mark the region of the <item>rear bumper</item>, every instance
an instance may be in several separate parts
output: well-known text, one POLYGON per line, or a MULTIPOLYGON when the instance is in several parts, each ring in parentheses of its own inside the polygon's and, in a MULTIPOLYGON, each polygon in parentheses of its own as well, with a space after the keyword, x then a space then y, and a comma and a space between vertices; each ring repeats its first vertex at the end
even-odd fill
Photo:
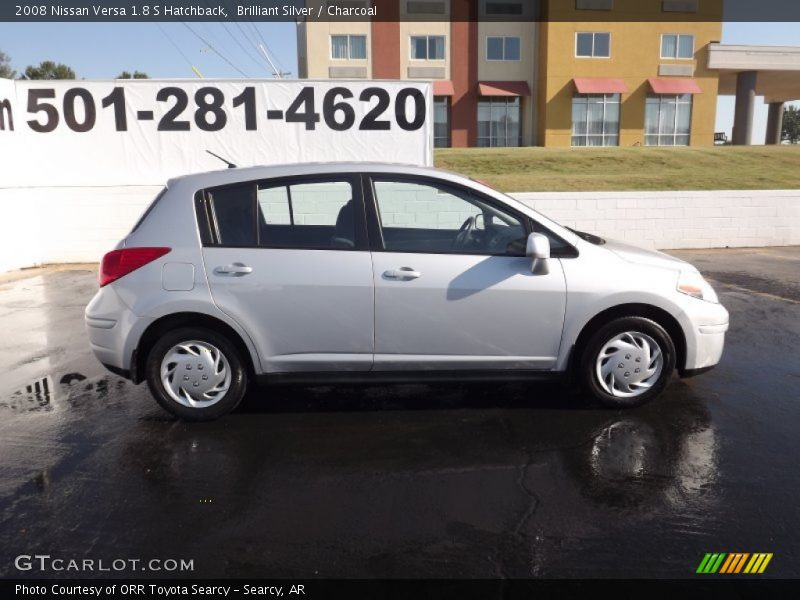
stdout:
POLYGON ((136 316, 121 300, 111 285, 100 289, 87 307, 85 313, 85 322, 91 349, 95 356, 109 371, 135 381, 137 377, 135 370, 135 348, 141 334, 152 319, 136 316))

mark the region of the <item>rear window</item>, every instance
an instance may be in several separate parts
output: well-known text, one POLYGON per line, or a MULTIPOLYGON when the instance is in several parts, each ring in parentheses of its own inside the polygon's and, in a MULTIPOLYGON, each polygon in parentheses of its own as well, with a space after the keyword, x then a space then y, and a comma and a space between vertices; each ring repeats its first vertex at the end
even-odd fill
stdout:
POLYGON ((153 200, 145 211, 141 216, 133 227, 130 233, 134 232, 138 229, 148 216, 155 207, 159 201, 164 195, 168 189, 165 187, 160 190, 160 191, 153 200))

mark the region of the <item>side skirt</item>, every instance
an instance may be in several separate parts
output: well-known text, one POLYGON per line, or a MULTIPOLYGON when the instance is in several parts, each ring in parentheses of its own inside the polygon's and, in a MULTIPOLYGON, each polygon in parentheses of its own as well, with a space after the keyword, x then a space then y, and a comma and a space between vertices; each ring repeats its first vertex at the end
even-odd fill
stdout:
POLYGON ((524 370, 506 371, 490 370, 488 371, 399 371, 339 372, 310 372, 258 374, 255 381, 260 385, 309 385, 343 383, 350 384, 403 384, 449 382, 495 382, 562 381, 566 373, 553 371, 528 371, 524 370))

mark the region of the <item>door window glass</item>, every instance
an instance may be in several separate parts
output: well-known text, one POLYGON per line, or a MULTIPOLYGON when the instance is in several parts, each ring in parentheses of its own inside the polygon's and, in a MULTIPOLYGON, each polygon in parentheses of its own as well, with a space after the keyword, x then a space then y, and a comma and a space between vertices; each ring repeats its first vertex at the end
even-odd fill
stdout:
POLYGON ((500 255, 505 254, 524 255, 526 231, 519 219, 507 212, 485 202, 468 191, 444 185, 403 181, 378 180, 373 183, 384 241, 384 248, 389 251, 403 252, 450 253, 500 255))
POLYGON ((347 181, 324 181, 318 182, 272 185, 267 182, 259 185, 257 195, 260 215, 259 236, 261 247, 328 249, 350 249, 355 247, 355 215, 352 184, 347 181))
POLYGON ((217 240, 219 245, 233 247, 253 247, 257 245, 257 240, 256 236, 253 185, 238 185, 212 190, 208 194, 216 231, 217 240))

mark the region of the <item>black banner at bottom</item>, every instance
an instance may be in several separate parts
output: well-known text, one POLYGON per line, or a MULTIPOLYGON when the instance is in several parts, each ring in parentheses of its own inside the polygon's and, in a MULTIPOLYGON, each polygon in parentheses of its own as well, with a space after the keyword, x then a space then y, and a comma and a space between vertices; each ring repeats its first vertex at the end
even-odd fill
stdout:
POLYGON ((172 580, 164 579, 142 580, 0 580, 0 598, 9 599, 57 598, 63 600, 101 599, 106 600, 139 598, 148 600, 219 599, 259 599, 316 600, 333 598, 360 599, 445 599, 472 600, 558 598, 586 598, 613 594, 615 598, 681 598, 790 598, 800 597, 800 580, 699 578, 688 580, 541 580, 334 580, 320 579, 298 580, 279 579, 273 580, 172 580))

